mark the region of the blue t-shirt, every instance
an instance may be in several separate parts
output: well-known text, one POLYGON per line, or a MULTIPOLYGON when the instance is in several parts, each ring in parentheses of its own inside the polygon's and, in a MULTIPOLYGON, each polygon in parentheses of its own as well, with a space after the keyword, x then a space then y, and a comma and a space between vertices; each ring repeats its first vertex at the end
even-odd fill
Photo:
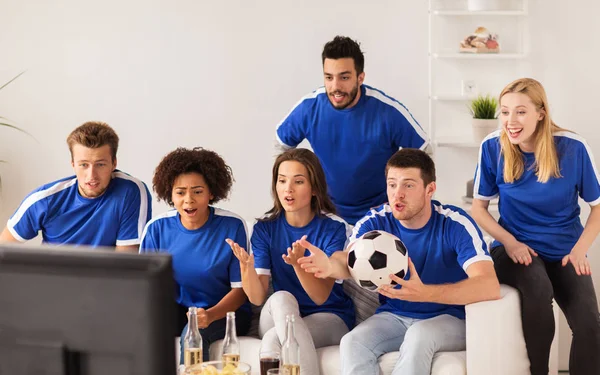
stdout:
MULTIPOLYGON (((242 246, 248 247, 246 224, 242 218, 235 214, 219 208, 209 207, 210 212, 208 221, 200 228, 193 230, 186 229, 181 222, 180 216, 177 210, 173 210, 152 219, 146 226, 140 247, 140 253, 165 252, 171 254, 174 276, 177 285, 176 296, 176 302, 186 307, 193 306, 206 309, 213 307, 227 294, 234 288, 242 288, 239 260, 235 256, 225 239, 229 238, 242 246)), ((250 311, 250 306, 246 302, 242 307, 245 311, 250 311)))
MULTIPOLYGON (((593 206, 600 203, 600 188, 598 174, 590 148, 583 138, 573 132, 561 131, 554 134, 554 140, 559 162, 560 178, 551 177, 546 183, 538 183, 534 168, 535 158, 534 153, 522 153, 525 163, 524 174, 513 183, 504 183, 504 158, 501 153, 500 136, 502 130, 498 130, 484 139, 480 149, 478 165, 475 175, 474 190, 474 198, 489 200, 499 196, 499 224, 519 241, 536 251, 546 261, 558 261, 569 253, 583 232, 583 227, 580 220, 580 208, 578 202, 578 196, 593 206)), ((497 246, 501 244, 495 241, 492 246, 497 246)))
POLYGON ((361 95, 357 104, 351 108, 339 110, 334 108, 329 101, 325 88, 321 88, 304 97, 277 127, 277 138, 281 145, 287 148, 296 147, 302 140, 307 139, 324 168, 330 195, 339 213, 348 223, 353 224, 371 209, 386 202, 385 166, 389 158, 401 148, 417 148, 424 149, 427 145, 427 137, 424 131, 404 105, 380 91, 366 85, 361 85, 361 95))
POLYGON ((138 245, 145 225, 151 217, 151 194, 143 182, 119 170, 115 170, 106 191, 98 198, 84 198, 79 194, 77 178, 72 176, 44 185, 30 193, 8 221, 7 228, 16 239, 23 242, 35 238, 41 230, 44 243, 99 246, 121 246, 138 245))
MULTIPOLYGON (((391 207, 387 204, 371 210, 369 214, 359 221, 354 228, 350 241, 354 241, 365 233, 372 230, 381 230, 397 236, 405 245, 416 270, 424 284, 441 284, 456 283, 468 278, 466 271, 471 264, 480 261, 493 261, 490 257, 480 231, 472 218, 461 209, 450 205, 443 205, 437 201, 431 200, 432 212, 431 217, 425 226, 419 229, 410 229, 403 227, 399 220, 394 218, 391 207)), ((380 295, 381 306, 377 309, 377 313, 387 311, 399 315, 420 319, 426 319, 444 314, 448 314, 461 319, 465 318, 464 306, 433 303, 411 302, 390 298, 380 295)), ((407 272, 406 279, 410 279, 410 272, 407 272)))
MULTIPOLYGON (((271 275, 274 291, 286 290, 296 297, 302 317, 316 313, 323 312, 334 313, 344 320, 349 329, 353 327, 355 319, 352 301, 344 292, 341 284, 336 282, 327 301, 319 306, 312 301, 302 286, 292 266, 285 263, 282 258, 282 254, 287 254, 287 248, 306 234, 307 240, 324 251, 329 257, 336 251, 344 249, 351 228, 341 219, 334 215, 316 215, 310 223, 304 227, 297 228, 290 225, 283 214, 274 220, 257 222, 254 227, 251 239, 252 250, 254 254, 256 271, 260 275, 271 275)), ((305 255, 310 255, 307 249, 305 255)))

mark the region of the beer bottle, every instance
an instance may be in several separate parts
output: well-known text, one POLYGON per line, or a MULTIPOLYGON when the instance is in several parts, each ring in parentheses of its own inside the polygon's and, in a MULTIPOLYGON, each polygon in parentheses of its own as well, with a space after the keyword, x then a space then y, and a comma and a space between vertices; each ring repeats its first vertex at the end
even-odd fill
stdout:
POLYGON ((237 366, 240 359, 240 345, 237 337, 235 319, 235 312, 227 312, 226 319, 226 331, 225 336, 223 340, 222 353, 222 359, 225 364, 231 363, 237 366))
POLYGON ((195 365, 202 363, 203 357, 203 346, 201 334, 198 328, 197 315, 197 308, 192 306, 188 311, 188 328, 183 342, 184 358, 184 363, 186 370, 195 365))
POLYGON ((295 337, 294 327, 295 319, 295 315, 286 315, 286 338, 282 346, 282 364, 283 374, 288 375, 300 375, 300 364, 299 360, 300 354, 299 345, 295 337))

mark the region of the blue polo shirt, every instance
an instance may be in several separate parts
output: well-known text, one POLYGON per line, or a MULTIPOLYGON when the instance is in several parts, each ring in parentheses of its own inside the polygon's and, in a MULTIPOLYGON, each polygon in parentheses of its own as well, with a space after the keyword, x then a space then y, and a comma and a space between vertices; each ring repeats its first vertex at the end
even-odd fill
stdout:
POLYGON ((281 145, 286 148, 295 147, 306 138, 324 167, 330 195, 340 216, 352 225, 372 208, 386 202, 385 166, 389 158, 401 148, 416 148, 425 149, 428 141, 425 132, 403 104, 379 90, 363 84, 360 88, 361 94, 358 104, 346 109, 336 109, 329 101, 325 88, 321 88, 304 97, 277 127, 277 137, 281 145))
MULTIPOLYGON (((593 206, 600 203, 600 192, 599 177, 591 149, 585 140, 573 132, 561 131, 554 134, 554 141, 559 163, 561 177, 557 178, 552 177, 545 183, 538 182, 535 173, 535 154, 522 152, 525 165, 523 176, 512 183, 504 183, 504 161, 499 140, 502 130, 498 130, 485 138, 481 145, 478 164, 475 175, 474 190, 474 198, 488 200, 499 197, 499 224, 521 242, 533 249, 546 261, 559 261, 570 252, 583 232, 583 228, 580 217, 579 197, 593 206)), ((501 245, 496 240, 491 247, 501 245)))
MULTIPOLYGON (((354 228, 350 241, 357 239, 365 233, 374 230, 381 230, 397 236, 404 244, 419 276, 424 284, 443 284, 456 283, 468 278, 466 271, 471 264, 481 261, 493 261, 490 257, 480 231, 473 219, 460 208, 450 205, 442 205, 439 201, 431 200, 432 214, 426 225, 419 229, 412 229, 406 228, 393 216, 391 207, 386 204, 371 210, 369 214, 359 221, 354 228)), ((377 309, 377 313, 387 311, 399 315, 420 319, 426 319, 445 314, 451 315, 461 319, 465 318, 464 306, 433 303, 412 302, 389 298, 380 295, 381 306, 377 309)), ((406 279, 410 278, 410 271, 406 274, 406 279)))
POLYGON ((121 246, 138 245, 145 225, 151 217, 151 195, 145 184, 138 179, 116 169, 112 174, 112 178, 104 194, 95 198, 82 197, 78 190, 77 176, 68 177, 42 186, 29 194, 8 221, 7 228, 18 241, 25 241, 35 238, 41 230, 44 243, 98 246, 121 246))
MULTIPOLYGON (((177 285, 176 296, 177 303, 186 307, 194 306, 207 309, 216 305, 227 294, 234 288, 242 288, 240 268, 239 262, 225 240, 229 238, 243 246, 248 245, 245 221, 235 214, 219 208, 209 207, 210 212, 208 221, 200 228, 193 230, 186 229, 181 222, 180 215, 176 210, 172 210, 151 220, 146 227, 140 248, 140 253, 164 252, 171 254, 174 276, 177 285)), ((250 305, 246 303, 241 308, 250 312, 250 305)))
MULTIPOLYGON (((290 225, 283 214, 274 220, 257 222, 254 226, 251 243, 255 261, 255 269, 259 275, 271 275, 274 291, 286 290, 296 297, 302 317, 319 312, 328 312, 336 314, 345 322, 349 329, 353 327, 355 319, 353 305, 351 299, 344 293, 342 284, 336 282, 327 301, 321 305, 315 304, 303 288, 292 266, 285 263, 282 258, 282 254, 287 254, 287 248, 305 235, 310 242, 321 249, 329 256, 336 251, 344 249, 350 232, 350 227, 341 219, 334 215, 316 215, 310 223, 303 227, 294 227, 290 225)), ((307 249, 305 255, 311 255, 307 249)))

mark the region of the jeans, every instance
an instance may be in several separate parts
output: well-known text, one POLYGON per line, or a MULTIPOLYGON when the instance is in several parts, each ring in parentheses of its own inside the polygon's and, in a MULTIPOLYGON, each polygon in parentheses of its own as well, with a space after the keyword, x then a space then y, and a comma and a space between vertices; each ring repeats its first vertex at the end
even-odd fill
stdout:
POLYGON ((439 351, 461 351, 466 349, 466 328, 464 320, 446 314, 427 319, 417 319, 405 317, 388 312, 382 312, 372 316, 360 324, 342 338, 340 348, 342 374, 363 375, 375 375, 379 374, 378 358, 383 354, 399 350, 400 356, 391 375, 430 375, 432 363, 434 354, 439 351))
POLYGON ((595 292, 591 276, 587 275, 578 276, 570 263, 562 267, 561 261, 551 262, 538 257, 532 257, 532 263, 528 266, 514 263, 507 255, 504 246, 498 246, 491 250, 497 275, 500 282, 516 288, 521 295, 521 311, 524 336, 530 362, 531 375, 547 375, 550 350, 555 330, 552 303, 553 297, 564 313, 573 334, 569 363, 570 375, 600 375, 600 316, 595 292))
POLYGON ((285 316, 289 314, 295 315, 295 336, 300 348, 300 363, 301 375, 319 375, 320 371, 316 348, 339 344, 340 340, 348 331, 346 324, 340 317, 332 313, 316 313, 300 318, 298 302, 293 295, 285 291, 280 291, 273 294, 266 302, 261 312, 259 328, 259 334, 262 339, 261 350, 280 352, 286 333, 286 327, 285 316))

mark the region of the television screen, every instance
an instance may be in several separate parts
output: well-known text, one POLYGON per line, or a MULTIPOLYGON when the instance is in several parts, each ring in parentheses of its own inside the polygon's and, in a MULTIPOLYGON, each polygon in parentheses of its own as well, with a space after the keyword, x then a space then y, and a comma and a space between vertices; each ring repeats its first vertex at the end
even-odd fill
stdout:
POLYGON ((121 253, 108 249, 42 245, 36 246, 0 243, 0 375, 160 375, 175 374, 176 364, 174 338, 179 333, 175 331, 174 285, 170 256, 162 254, 145 255, 121 253))

